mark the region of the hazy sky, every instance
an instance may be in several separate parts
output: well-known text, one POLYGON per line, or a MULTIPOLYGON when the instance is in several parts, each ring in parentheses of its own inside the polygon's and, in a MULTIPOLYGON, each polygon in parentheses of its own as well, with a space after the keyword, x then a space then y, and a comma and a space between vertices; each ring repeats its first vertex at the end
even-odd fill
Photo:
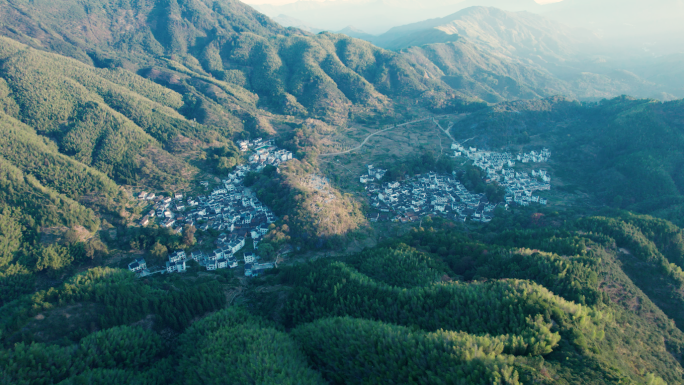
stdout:
MULTIPOLYGON (((299 0, 240 0, 245 3, 250 4, 262 4, 281 5, 291 3, 298 1, 299 0)), ((558 2, 563 0, 534 0, 540 4, 545 4, 558 2)), ((311 1, 327 1, 325 0, 308 0, 311 1)), ((336 0, 339 1, 351 1, 349 0, 336 0)), ((326 0, 329 1, 331 0, 326 0)))

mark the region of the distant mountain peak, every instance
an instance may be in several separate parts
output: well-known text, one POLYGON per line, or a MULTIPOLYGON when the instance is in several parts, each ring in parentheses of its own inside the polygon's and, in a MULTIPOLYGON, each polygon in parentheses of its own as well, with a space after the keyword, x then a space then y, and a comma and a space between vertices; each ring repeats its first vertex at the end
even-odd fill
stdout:
POLYGON ((375 35, 369 34, 362 30, 352 25, 350 25, 345 28, 337 32, 337 33, 344 34, 348 36, 365 40, 369 40, 375 37, 375 35))
POLYGON ((285 27, 291 27, 300 29, 308 32, 315 33, 313 34, 323 31, 323 29, 311 25, 303 21, 285 14, 281 14, 278 16, 273 18, 274 21, 281 25, 285 27))

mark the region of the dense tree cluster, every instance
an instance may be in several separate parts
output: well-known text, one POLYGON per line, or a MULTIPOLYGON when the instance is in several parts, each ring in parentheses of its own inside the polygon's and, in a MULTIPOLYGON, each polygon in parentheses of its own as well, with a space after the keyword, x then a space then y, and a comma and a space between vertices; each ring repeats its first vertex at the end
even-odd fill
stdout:
MULTIPOLYGON (((614 239, 617 245, 626 247, 633 254, 644 261, 658 265, 667 276, 680 288, 684 286, 684 273, 681 267, 674 263, 671 263, 659 250, 657 246, 642 233, 639 227, 618 219, 602 217, 592 217, 580 221, 578 224, 579 227, 588 231, 604 234, 614 239)), ((682 263, 679 257, 678 262, 682 263)))
POLYGON ((430 333, 413 331, 405 327, 373 321, 345 317, 320 320, 295 329, 293 333, 318 370, 334 384, 394 383, 443 384, 520 384, 514 357, 501 354, 505 346, 499 341, 467 334, 444 331, 430 333))
POLYGON ((238 383, 282 384, 325 384, 319 373, 308 368, 307 359, 297 344, 286 333, 279 331, 262 320, 242 310, 231 308, 216 313, 192 325, 180 338, 179 354, 183 357, 184 363, 179 371, 185 384, 215 384, 238 383))
POLYGON ((595 270, 599 258, 587 253, 587 243, 592 244, 591 240, 574 235, 567 231, 529 230, 503 231, 495 237, 496 244, 487 244, 469 239, 458 233, 447 231, 432 231, 418 230, 406 234, 404 241, 416 247, 425 249, 441 256, 455 276, 466 280, 497 279, 510 278, 531 280, 549 289, 556 294, 568 300, 583 304, 595 305, 603 300, 603 295, 598 289, 598 276, 595 270))
POLYGON ((242 158, 239 150, 234 143, 230 142, 222 146, 209 149, 204 156, 213 166, 217 173, 222 174, 226 173, 234 167, 242 162, 242 158))
POLYGON ((393 181, 407 179, 419 174, 430 172, 434 172, 451 175, 457 168, 457 164, 452 158, 429 151, 425 151, 421 153, 413 155, 399 162, 398 161, 381 163, 380 167, 387 170, 383 180, 393 181))
POLYGON ((27 212, 34 214, 27 214, 21 210, 8 207, 0 204, 0 303, 5 303, 21 296, 35 291, 36 274, 43 272, 50 276, 56 276, 72 269, 76 266, 92 261, 96 256, 106 253, 106 246, 95 238, 85 241, 78 239, 68 240, 63 244, 56 243, 47 245, 39 242, 39 225, 51 220, 49 214, 33 211, 29 206, 27 212))
POLYGON ((289 324, 296 325, 328 316, 350 316, 415 327, 428 331, 445 330, 463 331, 474 334, 507 335, 505 351, 511 354, 527 354, 538 355, 550 353, 561 337, 550 330, 550 321, 561 323, 569 317, 579 316, 582 311, 571 304, 553 295, 541 287, 521 281, 505 281, 464 285, 457 283, 436 284, 407 290, 385 285, 373 280, 342 263, 335 262, 324 268, 320 264, 312 267, 309 273, 296 278, 298 284, 284 312, 289 324))
POLYGON ((11 303, 7 309, 9 313, 2 319, 4 332, 9 333, 14 331, 30 317, 61 305, 79 302, 92 302, 102 306, 102 311, 99 317, 99 325, 104 328, 128 324, 139 321, 149 315, 154 315, 156 323, 161 327, 166 327, 180 331, 187 327, 195 317, 220 308, 225 304, 226 298, 218 283, 212 280, 198 283, 190 287, 185 287, 181 290, 175 289, 170 290, 156 285, 141 284, 130 272, 116 269, 96 268, 75 276, 59 287, 40 291, 11 303))
POLYGON ((405 245, 398 245, 397 247, 372 249, 353 256, 346 260, 348 264, 357 268, 359 272, 377 281, 393 286, 409 288, 423 286, 441 281, 448 268, 439 261, 434 259, 427 255, 405 245))
POLYGON ((0 352, 0 369, 4 381, 15 384, 54 384, 64 380, 68 383, 78 384, 87 379, 89 383, 113 384, 117 381, 125 381, 140 380, 138 370, 150 365, 164 355, 164 343, 157 333, 137 327, 124 326, 100 331, 88 336, 75 345, 66 347, 33 343, 29 344, 19 343, 11 349, 0 352))

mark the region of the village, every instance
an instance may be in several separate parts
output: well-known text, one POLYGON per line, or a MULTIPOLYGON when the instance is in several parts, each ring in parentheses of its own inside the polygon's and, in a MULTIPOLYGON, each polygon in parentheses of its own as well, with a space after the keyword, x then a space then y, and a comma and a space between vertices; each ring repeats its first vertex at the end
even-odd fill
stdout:
POLYGON ((370 196, 370 204, 377 212, 368 218, 373 222, 390 220, 404 222, 416 221, 427 215, 439 216, 462 222, 468 220, 487 223, 493 219, 495 208, 500 207, 507 210, 510 204, 528 206, 533 203, 544 205, 548 203, 546 199, 533 195, 535 191, 550 191, 550 178, 545 170, 534 170, 530 173, 514 171, 515 162, 538 163, 547 162, 551 155, 548 149, 515 155, 490 151, 485 151, 472 147, 467 148, 460 144, 454 142, 451 148, 454 152, 453 157, 466 157, 485 172, 487 183, 497 183, 506 189, 505 199, 501 202, 490 202, 484 193, 471 193, 456 177, 456 172, 452 175, 442 175, 432 172, 414 177, 408 180, 380 183, 387 171, 367 165, 367 173, 359 178, 370 196))
MULTIPOLYGON (((165 265, 151 272, 143 258, 139 258, 129 264, 129 269, 141 276, 157 273, 173 273, 187 271, 186 262, 192 260, 208 271, 237 268, 240 262, 244 264, 246 276, 258 276, 268 269, 276 267, 275 263, 259 263, 260 257, 253 252, 238 254, 249 241, 257 252, 259 241, 269 232, 269 225, 276 221, 275 214, 258 200, 255 194, 243 185, 247 173, 260 171, 268 165, 276 167, 292 158, 292 152, 277 147, 272 140, 259 139, 236 142, 248 163, 237 166, 207 195, 185 197, 179 193, 166 197, 157 196, 153 193, 141 192, 137 198, 153 203, 153 208, 139 221, 142 227, 156 219, 158 225, 180 234, 187 225, 203 231, 212 229, 219 233, 213 252, 193 251, 188 254, 180 249, 170 254, 165 265)), ((550 190, 550 177, 544 169, 534 170, 529 173, 514 170, 515 163, 546 163, 551 155, 548 149, 518 154, 481 150, 453 142, 451 149, 455 158, 464 157, 484 171, 486 183, 496 183, 505 188, 506 193, 503 202, 490 202, 485 194, 471 192, 458 180, 456 171, 451 176, 429 172, 401 182, 397 181, 382 183, 386 170, 367 165, 367 172, 359 178, 370 197, 370 204, 376 213, 369 215, 370 222, 387 221, 412 222, 428 215, 439 216, 460 222, 471 221, 487 223, 492 220, 497 207, 507 210, 511 204, 525 206, 535 203, 546 205, 547 200, 533 193, 550 190)), ((320 192, 325 190, 327 179, 314 175, 305 180, 320 192)), ((205 189, 209 189, 209 182, 199 183, 205 189)), ((333 199, 326 196, 322 199, 333 199)))
MULTIPOLYGON (((153 202, 153 209, 139 221, 141 226, 148 226, 156 217, 158 225, 180 234, 186 226, 193 226, 202 231, 212 229, 220 232, 213 252, 194 251, 188 255, 181 249, 170 254, 165 267, 151 272, 143 258, 139 258, 129 264, 129 269, 140 276, 145 276, 156 273, 165 273, 186 272, 186 261, 193 260, 208 271, 238 267, 238 260, 236 254, 245 246, 246 242, 252 242, 253 249, 257 251, 259 242, 269 232, 269 225, 275 222, 276 216, 271 210, 260 202, 254 193, 244 187, 244 178, 250 172, 257 172, 269 165, 276 167, 292 158, 292 152, 275 147, 274 141, 259 138, 252 141, 242 141, 237 143, 242 152, 254 151, 248 156, 249 164, 239 165, 230 173, 207 195, 186 198, 179 193, 163 198, 152 193, 141 192, 137 199, 153 202)), ((265 270, 275 267, 275 263, 258 263, 260 257, 252 253, 244 253, 241 259, 245 267, 245 277, 257 276, 265 270)), ((207 190, 210 184, 205 181, 199 184, 207 190)))
POLYGON ((502 153, 479 150, 473 147, 466 148, 460 144, 455 143, 451 146, 455 157, 463 156, 473 161, 473 165, 485 171, 488 182, 496 182, 506 189, 506 203, 513 203, 523 206, 528 206, 532 203, 547 204, 547 200, 533 195, 534 191, 547 191, 551 189, 550 177, 545 170, 533 170, 531 174, 524 172, 518 172, 513 169, 516 161, 523 163, 544 163, 548 161, 551 155, 550 151, 545 148, 538 152, 534 151, 515 155, 506 152, 502 153))

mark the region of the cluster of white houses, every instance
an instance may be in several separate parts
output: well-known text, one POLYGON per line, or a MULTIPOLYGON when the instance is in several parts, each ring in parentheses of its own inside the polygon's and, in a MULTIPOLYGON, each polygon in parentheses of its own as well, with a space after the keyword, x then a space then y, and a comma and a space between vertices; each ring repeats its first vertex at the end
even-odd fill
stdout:
MULTIPOLYGON (((141 192, 138 199, 154 202, 154 208, 143 217, 140 222, 140 226, 147 226, 155 217, 160 226, 180 231, 186 225, 192 225, 203 230, 210 228, 220 231, 236 232, 241 235, 250 234, 260 236, 268 225, 275 221, 275 215, 257 199, 255 195, 244 188, 244 177, 251 171, 259 171, 267 165, 277 166, 284 162, 292 159, 292 152, 277 149, 270 141, 257 140, 237 142, 241 149, 246 151, 252 147, 257 147, 248 165, 239 165, 207 196, 191 197, 184 201, 182 194, 175 194, 171 197, 165 197, 157 196, 153 193, 141 192)), ((208 187, 208 182, 200 182, 201 186, 208 187)))
MULTIPOLYGON (((209 271, 228 268, 234 268, 238 267, 238 261, 234 254, 244 246, 244 239, 239 239, 236 241, 230 241, 223 244, 223 247, 215 250, 210 254, 206 254, 200 251, 191 252, 190 258, 196 261, 209 271)), ((260 275, 266 270, 276 267, 275 263, 257 263, 258 258, 254 253, 244 253, 243 258, 245 269, 244 276, 253 277, 260 275)), ((166 273, 185 272, 187 269, 186 263, 189 259, 184 250, 178 250, 169 255, 165 270, 158 271, 166 273)), ((145 276, 151 274, 147 267, 144 258, 138 258, 128 265, 129 270, 141 276, 145 276)))
POLYGON ((524 163, 534 163, 547 162, 552 154, 545 148, 538 152, 534 151, 515 155, 505 152, 503 153, 479 150, 473 147, 466 148, 455 142, 452 146, 455 156, 465 156, 472 160, 474 165, 485 171, 488 182, 496 182, 506 188, 506 203, 512 202, 526 207, 531 203, 547 204, 547 199, 532 195, 536 191, 548 191, 551 187, 550 183, 551 179, 545 170, 533 170, 531 175, 525 172, 517 172, 512 169, 516 161, 524 163))
MULTIPOLYGON (((204 231, 211 229, 222 232, 217 241, 218 248, 208 255, 200 252, 193 252, 190 256, 208 270, 213 270, 237 267, 236 253, 244 247, 247 237, 253 243, 254 249, 258 249, 258 242, 269 232, 269 225, 277 220, 275 214, 258 200, 255 194, 244 187, 244 178, 251 171, 259 171, 267 165, 278 165, 292 158, 292 152, 277 149, 271 141, 257 140, 237 142, 242 152, 255 148, 248 165, 239 165, 222 180, 221 184, 213 188, 210 194, 184 199, 183 194, 174 194, 170 197, 157 196, 153 193, 141 192, 138 199, 154 202, 154 208, 141 219, 140 226, 146 226, 156 218, 160 226, 181 232, 187 224, 204 231)), ((186 269, 185 261, 188 259, 183 251, 177 251, 170 255, 166 267, 166 272, 180 272, 186 269)), ((252 263, 247 271, 255 271, 254 275, 268 268, 268 264, 264 265, 252 263)), ((129 269, 136 272, 144 272, 147 267, 139 268, 140 264, 137 260, 129 265, 129 269)), ((201 186, 208 187, 208 182, 200 182, 201 186)))
POLYGON ((551 190, 550 179, 544 170, 532 171, 532 178, 527 172, 517 172, 510 170, 503 170, 497 180, 500 184, 506 188, 506 202, 509 203, 513 202, 519 205, 527 206, 531 203, 538 203, 543 205, 547 205, 547 200, 538 196, 532 195, 536 191, 546 191, 551 190))
POLYGON ((287 150, 277 148, 273 140, 264 140, 260 138, 250 141, 242 141, 236 142, 242 152, 247 152, 252 147, 255 152, 248 157, 250 164, 256 165, 262 168, 267 165, 272 165, 277 167, 280 164, 292 159, 292 153, 287 150))
POLYGON ((427 173, 403 182, 389 182, 380 185, 373 183, 367 185, 366 189, 371 195, 371 206, 380 212, 370 217, 371 221, 376 221, 386 219, 401 221, 413 221, 425 215, 436 215, 463 221, 469 218, 476 221, 489 222, 493 216, 493 212, 497 205, 489 203, 485 195, 471 193, 453 176, 427 173))
MULTIPOLYGON (((230 237, 222 234, 217 241, 218 248, 208 254, 198 251, 191 253, 191 258, 210 271, 227 268, 234 268, 238 266, 238 262, 235 254, 245 246, 245 237, 230 237)), ((247 253, 244 258, 249 258, 247 253)))
POLYGON ((229 232, 243 237, 249 235, 257 242, 267 231, 269 224, 274 222, 276 218, 274 213, 257 199, 256 195, 244 187, 244 178, 250 170, 250 166, 237 166, 210 194, 191 198, 184 200, 182 195, 178 194, 173 198, 164 198, 156 200, 154 207, 140 222, 140 226, 147 226, 155 216, 160 226, 182 233, 183 226, 190 225, 205 231, 211 228, 216 230, 229 232))
MULTIPOLYGON (((138 198, 148 200, 151 195, 155 207, 141 219, 140 226, 146 226, 156 218, 159 225, 176 231, 181 232, 184 226, 191 225, 203 230, 214 229, 218 231, 226 231, 243 237, 249 235, 255 243, 267 233, 268 225, 274 222, 276 218, 273 212, 259 201, 254 193, 244 187, 244 177, 251 171, 257 171, 264 167, 264 163, 255 163, 247 165, 239 165, 208 195, 183 199, 182 194, 176 194, 172 197, 161 197, 154 194, 141 193, 138 198)), ((202 185, 208 186, 207 182, 202 185)))
POLYGON ((431 173, 420 175, 403 182, 375 183, 384 177, 385 170, 375 169, 372 165, 368 165, 368 173, 360 177, 360 182, 366 185, 366 190, 371 194, 370 203, 378 212, 371 215, 371 221, 386 220, 409 221, 416 220, 425 215, 436 215, 455 219, 461 221, 470 220, 484 222, 491 221, 495 207, 501 206, 507 209, 510 203, 526 206, 532 203, 547 204, 546 199, 532 195, 536 191, 550 190, 550 177, 545 170, 535 170, 530 174, 513 170, 516 162, 530 163, 547 162, 551 154, 548 149, 515 155, 490 151, 484 151, 454 143, 452 147, 455 156, 463 156, 473 161, 473 165, 485 171, 486 182, 497 182, 506 189, 505 202, 489 202, 484 194, 472 194, 454 176, 431 173))
POLYGON ((367 174, 361 176, 360 181, 362 184, 371 183, 377 180, 377 181, 381 180, 384 176, 387 170, 376 168, 370 163, 367 167, 367 174))
MULTIPOLYGON (((186 272, 186 262, 187 258, 185 252, 182 250, 178 250, 168 256, 168 260, 166 263, 165 269, 157 271, 158 272, 172 273, 177 272, 186 272)), ((128 269, 140 276, 146 276, 152 274, 148 268, 144 258, 138 258, 134 261, 128 264, 128 269)))
POLYGON ((503 166, 513 167, 516 160, 523 163, 538 163, 547 162, 551 156, 551 152, 545 147, 540 152, 532 151, 525 153, 513 155, 507 152, 502 153, 490 151, 479 150, 475 147, 466 147, 457 143, 453 143, 451 147, 456 157, 462 156, 473 160, 474 164, 484 169, 489 166, 498 167, 505 167, 503 166))
POLYGON ((186 261, 187 259, 186 254, 183 250, 179 250, 169 255, 169 259, 166 263, 166 273, 182 272, 186 272, 186 261))

